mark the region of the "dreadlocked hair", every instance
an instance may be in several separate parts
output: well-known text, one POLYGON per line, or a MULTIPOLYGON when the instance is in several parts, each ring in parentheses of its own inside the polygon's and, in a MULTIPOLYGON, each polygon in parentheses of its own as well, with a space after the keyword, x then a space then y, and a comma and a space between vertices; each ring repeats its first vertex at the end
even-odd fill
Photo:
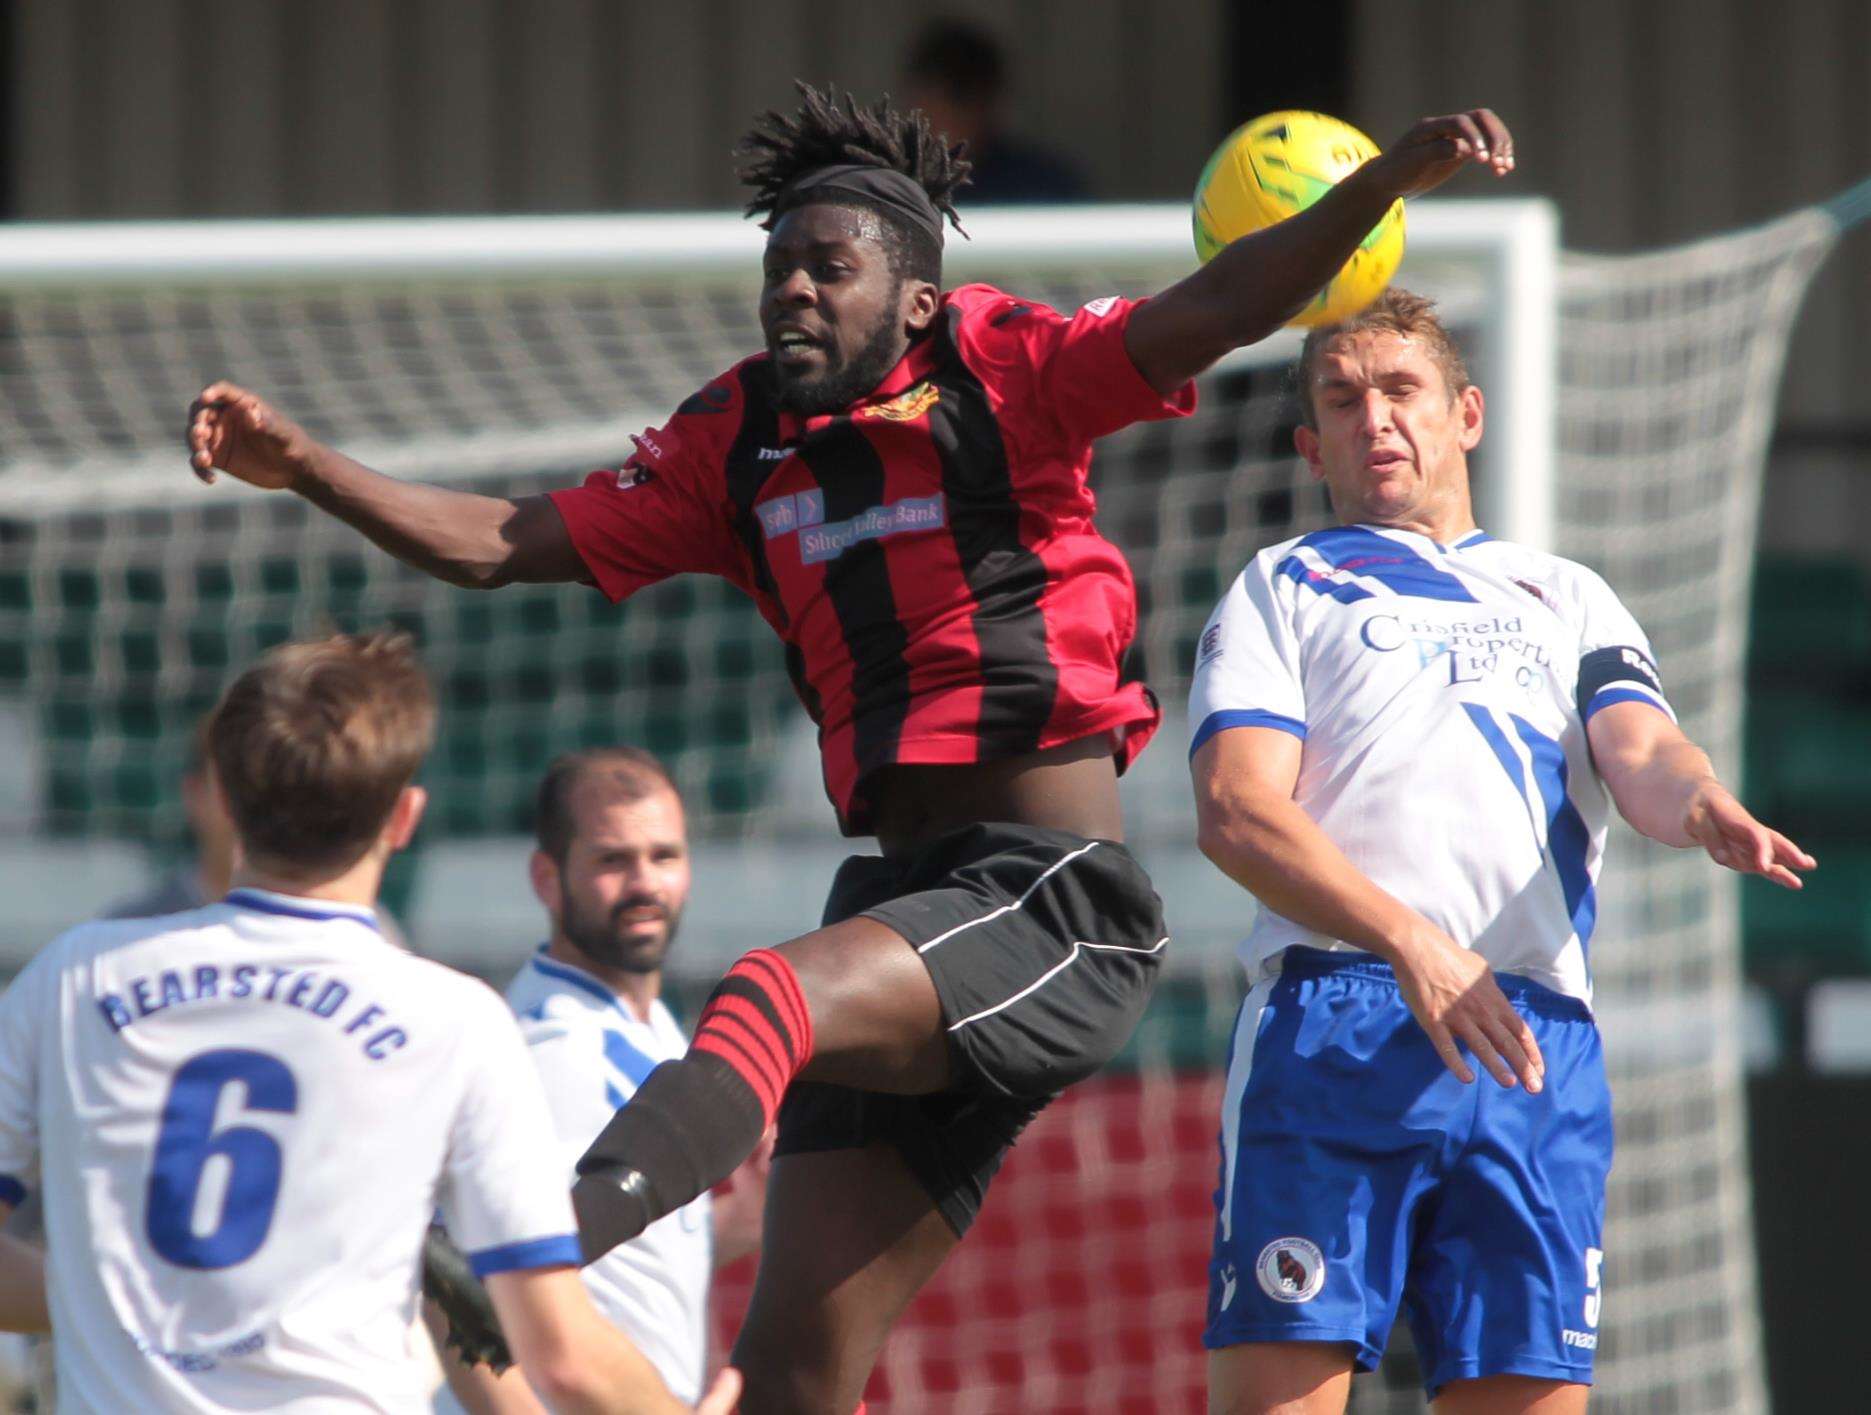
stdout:
MULTIPOLYGON (((896 170, 921 185, 935 207, 958 231, 962 230, 953 194, 967 182, 971 165, 963 155, 965 145, 950 146, 920 109, 897 110, 886 96, 868 106, 829 83, 823 91, 796 80, 801 103, 791 116, 771 109, 758 116, 736 151, 747 159, 737 175, 754 192, 744 214, 764 217, 762 229, 771 229, 774 209, 784 188, 798 177, 825 166, 852 163, 896 170)), ((839 195, 836 202, 875 212, 884 223, 891 269, 895 274, 940 284, 941 249, 930 235, 883 207, 855 196, 839 195)))

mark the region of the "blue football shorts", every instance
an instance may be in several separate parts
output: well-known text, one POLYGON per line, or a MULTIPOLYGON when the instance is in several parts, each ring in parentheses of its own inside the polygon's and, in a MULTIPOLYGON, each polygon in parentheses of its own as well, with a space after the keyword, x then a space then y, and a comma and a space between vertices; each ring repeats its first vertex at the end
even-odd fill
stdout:
POLYGON ((1400 1308, 1410 1323, 1431 1397, 1453 1381, 1503 1374, 1589 1384, 1598 1331, 1605 1186, 1613 1147, 1611 1108, 1598 1032, 1585 1004, 1515 975, 1497 974, 1497 982, 1533 1030, 1547 1066, 1540 1094, 1500 1087, 1476 1064, 1477 1081, 1466 1086, 1447 1071, 1405 1004, 1390 966, 1372 957, 1295 947, 1285 951, 1280 972, 1250 990, 1234 1034, 1222 1117, 1220 1182, 1205 1343, 1211 1349, 1258 1341, 1349 1342, 1359 1370, 1375 1368, 1400 1308))

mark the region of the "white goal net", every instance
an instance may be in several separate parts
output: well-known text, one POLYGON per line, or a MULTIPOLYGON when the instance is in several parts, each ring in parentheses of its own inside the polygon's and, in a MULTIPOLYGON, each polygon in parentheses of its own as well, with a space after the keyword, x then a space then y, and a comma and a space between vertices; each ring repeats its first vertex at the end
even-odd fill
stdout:
MULTIPOLYGON (((289 497, 194 485, 178 448, 184 406, 205 380, 228 374, 381 470, 506 494, 563 484, 625 455, 628 439, 758 343, 753 314, 758 232, 725 216, 36 230, 0 232, 0 403, 11 428, 0 462, 0 882, 19 885, 9 967, 90 902, 44 883, 61 860, 182 844, 177 782, 195 723, 231 673, 263 646, 319 625, 403 624, 418 635, 443 702, 442 738, 426 774, 433 814, 395 898, 417 945, 498 973, 512 967, 533 937, 519 845, 538 772, 559 750, 629 740, 671 761, 703 843, 683 949, 697 981, 713 978, 723 957, 814 923, 825 863, 840 852, 777 646, 745 600, 712 581, 671 582, 617 609, 576 586, 473 594, 423 579, 289 497)), ((1684 723, 1732 769, 1755 498, 1780 358, 1799 295, 1833 228, 1819 216, 1653 258, 1558 261, 1552 213, 1539 202, 1414 205, 1404 284, 1439 297, 1491 405, 1477 476, 1483 524, 1598 567, 1650 628, 1684 723)), ((1173 722, 1125 785, 1131 834, 1165 896, 1180 958, 1124 1062, 1053 1109, 1017 1148, 982 1222, 886 1350, 875 1410, 1200 1409, 1200 1330, 1221 1061, 1240 988, 1228 956, 1250 904, 1196 855, 1179 731, 1173 722)), ((1762 1407, 1740 1110, 1733 900, 1709 866, 1624 838, 1612 848, 1596 962, 1619 1109, 1600 1365, 1602 1409, 1742 1412, 1762 1407)), ((1206 376, 1197 415, 1108 438, 1094 467, 1103 527, 1130 554, 1144 600, 1142 644, 1150 680, 1172 709, 1185 697, 1195 635, 1227 580, 1263 545, 1327 523, 1328 506, 1292 452, 1284 334, 1206 376)), ((950 278, 988 280, 1067 309, 1103 293, 1149 293, 1190 267, 1186 211, 1165 207, 980 215, 950 251, 950 278)), ((1361 1408, 1414 1408, 1406 1352, 1358 1391, 1361 1408)))

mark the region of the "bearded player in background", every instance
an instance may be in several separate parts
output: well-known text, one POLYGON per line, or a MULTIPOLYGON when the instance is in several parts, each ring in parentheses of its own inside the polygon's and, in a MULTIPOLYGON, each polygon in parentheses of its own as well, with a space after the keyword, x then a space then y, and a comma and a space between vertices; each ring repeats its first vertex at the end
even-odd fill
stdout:
POLYGON ((689 1054, 654 1071, 585 1156, 574 1197, 589 1261, 727 1176, 778 1116, 762 1265, 733 1360, 747 1375, 746 1411, 840 1411, 855 1407, 889 1327, 970 1226, 1004 1152, 1040 1108, 1119 1050, 1145 1007, 1166 940, 1158 897, 1123 845, 1116 779, 1158 726, 1157 700, 1124 670, 1136 623, 1135 587, 1123 558, 1092 526, 1090 443, 1133 422, 1190 412, 1194 378, 1226 353, 1280 328, 1342 265, 1395 199, 1430 190, 1469 164, 1510 171, 1511 137, 1487 109, 1424 121, 1297 217, 1240 240, 1153 300, 1097 299, 1069 317, 981 284, 941 290, 942 233, 968 165, 918 114, 802 89, 797 113, 764 115, 747 139, 749 207, 768 231, 758 312, 767 347, 701 389, 623 463, 570 490, 512 500, 395 482, 320 444, 249 391, 218 382, 192 405, 187 435, 193 469, 299 493, 414 567, 468 588, 579 580, 615 599, 682 571, 718 574, 747 592, 784 643, 797 692, 819 727, 826 785, 846 835, 877 837, 883 854, 849 859, 835 878, 822 928, 740 959, 702 1011, 689 1054))
MULTIPOLYGON (((643 749, 612 745, 563 755, 549 766, 538 788, 535 813, 537 846, 528 865, 533 891, 547 914, 548 937, 508 985, 506 996, 544 1085, 569 1172, 586 1147, 660 1061, 684 1054, 688 1039, 662 997, 668 951, 675 940, 691 885, 691 853, 681 792, 663 764, 643 749)), ((703 1390, 708 1344, 708 1301, 712 1272, 757 1249, 767 1155, 758 1150, 722 1195, 703 1194, 584 1267, 583 1279, 597 1309, 647 1357, 679 1400, 695 1401, 703 1390)), ((462 1361, 445 1360, 445 1371, 457 1400, 474 1415, 537 1415, 541 1409, 517 1367, 499 1375, 462 1361)))

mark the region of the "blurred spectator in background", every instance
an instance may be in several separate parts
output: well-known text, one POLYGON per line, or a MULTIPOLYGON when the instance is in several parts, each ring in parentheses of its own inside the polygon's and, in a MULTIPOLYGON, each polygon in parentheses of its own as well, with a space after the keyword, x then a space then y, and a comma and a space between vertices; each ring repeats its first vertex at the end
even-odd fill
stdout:
POLYGON ((1061 156, 1006 131, 1007 61, 998 40, 982 26, 958 19, 939 19, 924 29, 907 54, 905 73, 909 102, 927 113, 935 130, 954 142, 966 142, 973 178, 960 194, 962 206, 1083 201, 1089 194, 1082 176, 1061 156))
POLYGON ((139 918, 165 915, 194 909, 223 898, 229 890, 234 861, 234 829, 215 782, 212 765, 205 752, 205 719, 191 736, 188 759, 180 784, 182 799, 194 848, 192 857, 136 895, 116 902, 105 911, 104 918, 139 918))

